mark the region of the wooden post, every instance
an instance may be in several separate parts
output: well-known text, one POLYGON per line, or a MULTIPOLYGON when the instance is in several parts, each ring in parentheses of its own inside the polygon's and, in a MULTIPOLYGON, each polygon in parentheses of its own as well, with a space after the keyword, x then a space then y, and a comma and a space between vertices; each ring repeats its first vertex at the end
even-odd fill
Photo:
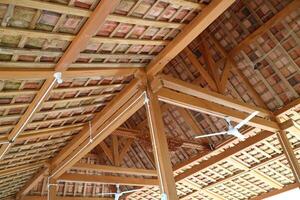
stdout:
POLYGON ((289 141, 287 137, 287 132, 282 130, 277 133, 277 136, 279 140, 284 153, 286 158, 287 159, 291 169, 295 178, 295 182, 299 184, 300 182, 300 166, 298 161, 296 157, 290 142, 289 141))
POLYGON ((50 178, 48 182, 48 200, 56 200, 57 198, 57 194, 56 196, 58 188, 57 181, 56 179, 52 179, 50 178))
POLYGON ((172 166, 169 153, 167 140, 166 136, 164 132, 164 126, 162 118, 162 115, 157 95, 153 93, 151 89, 148 89, 147 93, 148 97, 146 104, 147 114, 151 138, 156 165, 160 186, 161 192, 167 195, 168 200, 177 200, 178 198, 176 192, 176 186, 173 173, 172 166))

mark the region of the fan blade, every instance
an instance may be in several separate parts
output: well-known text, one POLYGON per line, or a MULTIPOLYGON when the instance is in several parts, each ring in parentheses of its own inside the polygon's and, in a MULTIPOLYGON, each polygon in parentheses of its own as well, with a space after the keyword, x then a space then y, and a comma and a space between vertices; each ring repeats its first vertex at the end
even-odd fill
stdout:
POLYGON ((221 132, 215 133, 203 135, 195 136, 195 138, 200 138, 214 136, 219 135, 223 135, 228 133, 225 131, 221 132))
POLYGON ((235 129, 239 129, 246 124, 260 112, 256 111, 252 113, 246 118, 234 127, 235 129))
POLYGON ((100 195, 115 195, 117 193, 100 193, 102 194, 97 194, 100 195))
POLYGON ((225 117, 225 121, 227 122, 228 126, 231 126, 231 121, 229 117, 225 117))
POLYGON ((234 129, 237 131, 234 131, 232 135, 236 137, 241 141, 243 141, 247 138, 245 136, 238 131, 238 129, 234 129))
POLYGON ((145 190, 147 189, 142 188, 140 189, 130 190, 121 192, 121 194, 125 194, 139 191, 145 190))

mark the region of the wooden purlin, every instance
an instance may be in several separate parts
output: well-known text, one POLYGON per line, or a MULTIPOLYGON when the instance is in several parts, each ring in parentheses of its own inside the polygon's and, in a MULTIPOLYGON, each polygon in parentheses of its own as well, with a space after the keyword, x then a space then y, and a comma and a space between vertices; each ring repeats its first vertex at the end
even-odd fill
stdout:
POLYGON ((165 65, 178 54, 194 39, 203 31, 220 15, 231 5, 234 3, 234 0, 213 0, 208 6, 204 8, 194 20, 188 25, 184 29, 175 39, 171 41, 157 57, 151 61, 147 68, 147 75, 153 76, 160 72, 165 65))
POLYGON ((157 176, 157 174, 156 170, 151 170, 135 168, 127 168, 114 166, 100 165, 85 164, 81 163, 76 163, 72 168, 72 169, 85 170, 101 172, 117 173, 124 174, 133 175, 152 176, 157 176))
MULTIPOLYGON (((93 13, 79 33, 71 44, 66 51, 57 64, 55 68, 56 71, 66 71, 69 64, 71 64, 76 58, 84 46, 85 47, 87 45, 90 39, 98 30, 103 23, 108 14, 110 13, 119 2, 118 0, 115 0, 111 2, 105 1, 101 1, 93 13)), ((54 86, 53 82, 55 81, 54 76, 45 82, 33 101, 19 122, 16 127, 20 126, 24 128, 22 129, 14 128, 14 129, 11 135, 19 136, 17 134, 13 134, 19 132, 23 130, 27 124, 23 124, 28 122, 34 113, 38 108, 38 102, 42 102, 46 97, 54 86)), ((41 175, 36 178, 34 177, 31 185, 29 182, 29 186, 25 186, 18 195, 20 198, 28 192, 30 187, 41 179, 41 175)), ((0 152, 2 155, 4 151, 8 151, 8 145, 2 145, 0 152)))
MULTIPOLYGON (((274 26, 280 21, 284 19, 286 17, 292 12, 299 8, 300 4, 298 0, 293 0, 285 6, 282 10, 277 13, 271 18, 266 22, 262 24, 259 28, 250 34, 240 42, 232 49, 228 52, 227 53, 224 49, 216 39, 212 36, 209 37, 213 42, 216 46, 216 47, 225 58, 223 60, 227 61, 226 66, 224 72, 226 72, 224 75, 228 73, 232 70, 239 75, 248 89, 252 94, 256 101, 259 105, 265 108, 267 108, 266 104, 264 102, 261 97, 258 93, 253 87, 251 83, 241 70, 238 68, 237 63, 233 58, 240 53, 261 36, 266 33, 274 26)), ((222 81, 226 83, 226 80, 222 81)))
POLYGON ((248 36, 241 42, 230 51, 228 55, 230 56, 228 57, 232 57, 244 48, 253 41, 266 32, 273 26, 278 22, 283 19, 291 13, 291 12, 300 7, 300 2, 297 0, 292 0, 292 2, 290 3, 283 9, 275 15, 262 26, 248 36))
MULTIPOLYGON (((46 2, 40 2, 32 0, 23 1, 11 0, 1 0, 1 4, 2 3, 18 6, 50 11, 59 13, 66 14, 74 15, 82 17, 90 17, 92 12, 92 11, 84 9, 68 6, 46 2)), ((146 19, 141 19, 133 17, 121 16, 123 15, 110 14, 106 19, 110 21, 113 21, 121 23, 131 23, 137 25, 147 26, 151 26, 163 28, 181 28, 182 25, 179 23, 159 21, 152 20, 146 19)), ((203 5, 198 3, 189 2, 180 0, 173 1, 167 0, 161 0, 178 6, 182 6, 191 9, 196 9, 203 8, 203 5)))
MULTIPOLYGON (((73 63, 69 65, 70 70, 71 69, 80 69, 85 68, 89 69, 114 68, 141 68, 146 66, 146 64, 144 63, 100 63, 96 62, 94 63, 73 63)), ((41 69, 45 69, 54 68, 56 63, 50 62, 45 62, 41 63, 37 62, 8 62, 2 61, 0 62, 0 66, 1 68, 20 69, 25 69, 23 68, 34 69, 38 68, 41 69)))
MULTIPOLYGON (((71 70, 65 71, 62 75, 62 79, 83 78, 85 78, 90 77, 88 78, 103 76, 101 77, 118 76, 126 76, 134 74, 137 70, 136 68, 115 68, 111 69, 99 69, 85 70, 81 69, 75 70, 71 70)), ((55 71, 53 70, 29 70, 31 71, 25 70, 0 70, 0 78, 4 80, 15 79, 28 80, 33 79, 45 79, 52 78, 55 71)))
MULTIPOLYGON (((96 197, 57 197, 56 200, 115 200, 112 198, 96 197)), ((45 196, 26 196, 22 199, 25 200, 47 200, 47 197, 45 196)))
POLYGON ((149 178, 140 178, 128 177, 108 176, 93 175, 77 174, 62 174, 58 179, 59 181, 74 182, 79 182, 83 183, 85 182, 89 183, 102 184, 118 184, 122 185, 141 186, 154 186, 158 185, 158 181, 157 179, 149 178))
MULTIPOLYGON (((189 190, 192 186, 186 187, 181 185, 181 182, 180 184, 180 188, 179 185, 177 189, 181 195, 182 194, 185 192, 185 190, 189 190), (189 189, 186 189, 187 188, 189 189)), ((212 195, 209 197, 216 197, 221 198, 221 196, 220 195, 216 195, 216 190, 218 189, 216 189, 213 191, 209 190, 208 192, 206 190, 206 193, 208 193, 210 194, 207 196, 212 195), (210 191, 212 192, 209 192, 210 191)), ((148 198, 153 194, 157 195, 159 192, 156 190, 155 189, 153 193, 149 192, 145 192, 145 194, 149 194, 148 195, 147 199, 148 198)), ((195 197, 191 197, 191 199, 198 199, 195 197)), ((213 174, 212 177, 214 176, 218 176, 219 175, 213 174)), ((199 194, 199 196, 203 195, 205 194, 199 194)), ((196 188, 194 184, 194 189, 197 188, 197 186, 196 188)), ((250 190, 250 192, 248 191, 250 194, 251 192, 250 190)), ((239 196, 241 197, 244 195, 239 196)), ((204 195, 203 199, 205 197, 204 195)), ((144 197, 145 199, 147 198, 145 197, 144 197)), ((205 175, 208 176, 210 175, 205 175)), ((219 167, 218 165, 217 167, 219 167)), ((220 174, 222 174, 221 172, 220 174)), ((228 187, 227 185, 226 187, 228 187)), ((254 158, 255 160, 255 157, 254 158)), ((142 197, 141 198, 142 200, 142 197)))

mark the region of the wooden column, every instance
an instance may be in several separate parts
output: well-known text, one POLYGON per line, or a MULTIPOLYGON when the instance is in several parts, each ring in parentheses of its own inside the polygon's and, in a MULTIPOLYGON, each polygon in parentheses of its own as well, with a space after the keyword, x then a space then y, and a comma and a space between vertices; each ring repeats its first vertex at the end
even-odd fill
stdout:
POLYGON ((57 192, 58 188, 57 181, 56 179, 50 179, 48 183, 48 200, 56 200, 57 198, 57 192))
POLYGON ((147 115, 149 126, 154 155, 157 169, 161 192, 166 194, 169 200, 178 200, 176 192, 176 187, 173 173, 172 166, 169 153, 167 140, 166 136, 164 132, 164 126, 162 118, 162 115, 157 95, 155 94, 149 89, 147 92, 148 98, 148 102, 146 103, 147 115))
POLYGON ((284 153, 286 158, 287 159, 291 169, 295 178, 295 182, 299 184, 300 182, 300 166, 298 161, 296 157, 292 147, 287 137, 287 132, 282 130, 277 133, 277 136, 279 140, 284 153))

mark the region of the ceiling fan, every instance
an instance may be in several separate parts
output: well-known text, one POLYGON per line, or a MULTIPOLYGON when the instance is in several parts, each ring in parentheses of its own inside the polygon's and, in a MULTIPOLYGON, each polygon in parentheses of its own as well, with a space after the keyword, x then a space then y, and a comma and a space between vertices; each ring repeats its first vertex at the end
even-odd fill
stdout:
MULTIPOLYGON (((116 185, 117 192, 113 193, 103 193, 100 195, 114 195, 114 200, 119 200, 120 197, 125 194, 135 192, 137 191, 148 190, 144 188, 139 189, 131 190, 121 192, 119 184, 116 185)), ((167 196, 164 192, 161 197, 161 200, 167 200, 167 196)))
POLYGON ((201 135, 194 137, 196 138, 200 138, 212 136, 221 135, 231 135, 236 137, 240 140, 243 141, 245 140, 245 136, 239 132, 239 130, 242 126, 246 125, 249 121, 259 113, 260 112, 256 111, 252 113, 246 118, 238 124, 236 126, 232 126, 231 121, 229 117, 226 117, 225 119, 228 125, 228 130, 226 131, 216 133, 201 135))
POLYGON ((118 183, 116 186, 117 191, 114 193, 103 193, 100 195, 114 195, 114 200, 119 200, 120 197, 125 194, 134 192, 144 190, 146 189, 140 188, 142 189, 137 189, 133 190, 123 191, 121 193, 120 186, 118 183))

